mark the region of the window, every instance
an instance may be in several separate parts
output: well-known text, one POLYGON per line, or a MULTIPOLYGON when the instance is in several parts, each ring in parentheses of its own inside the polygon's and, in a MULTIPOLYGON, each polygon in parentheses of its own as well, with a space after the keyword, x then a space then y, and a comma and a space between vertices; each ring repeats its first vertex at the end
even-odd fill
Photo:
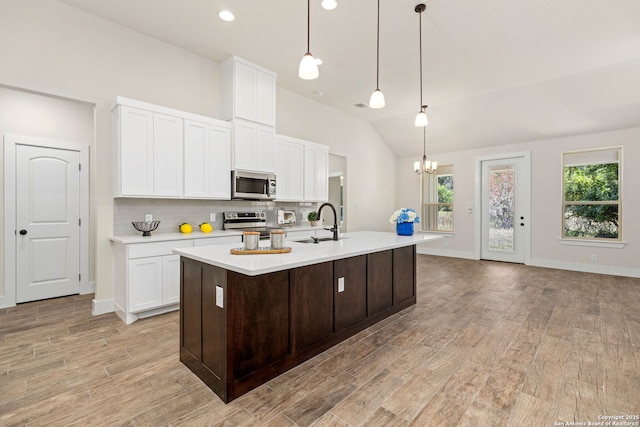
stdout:
POLYGON ((431 174, 423 173, 422 178, 422 231, 453 232, 453 206, 454 188, 453 165, 439 166, 436 174, 431 174))
POLYGON ((582 151, 566 152, 562 154, 563 170, 563 238, 597 240, 621 240, 621 203, 620 190, 622 149, 618 147, 582 151))

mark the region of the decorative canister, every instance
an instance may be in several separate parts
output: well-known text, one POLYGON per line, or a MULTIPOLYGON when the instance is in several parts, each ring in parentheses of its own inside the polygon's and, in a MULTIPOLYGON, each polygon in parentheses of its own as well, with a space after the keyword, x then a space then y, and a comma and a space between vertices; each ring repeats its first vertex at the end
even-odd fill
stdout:
POLYGON ((396 231, 398 235, 410 236, 414 234, 414 223, 412 222, 404 222, 402 223, 397 223, 396 226, 396 231))
POLYGON ((285 230, 281 229, 272 229, 274 230, 270 230, 270 245, 271 249, 283 249, 284 247, 284 243, 286 234, 285 230))
POLYGON ((244 231, 243 234, 244 249, 247 250, 257 250, 258 248, 260 234, 259 232, 251 231, 244 231))

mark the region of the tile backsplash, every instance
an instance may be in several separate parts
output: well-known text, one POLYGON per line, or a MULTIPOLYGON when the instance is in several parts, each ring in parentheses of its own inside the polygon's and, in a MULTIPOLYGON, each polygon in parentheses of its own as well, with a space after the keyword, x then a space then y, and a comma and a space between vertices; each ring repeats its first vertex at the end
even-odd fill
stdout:
POLYGON ((222 201, 182 199, 178 200, 170 199, 156 199, 114 198, 114 235, 125 235, 138 233, 132 226, 131 221, 144 221, 147 214, 151 214, 154 220, 160 220, 161 222, 156 232, 177 232, 180 224, 188 222, 196 229, 202 222, 210 222, 215 230, 221 230, 223 223, 222 212, 235 211, 245 211, 262 210, 267 213, 267 226, 277 226, 277 210, 282 209, 295 211, 298 223, 306 222, 306 212, 317 208, 318 204, 313 203, 241 201, 222 201), (211 213, 216 213, 216 222, 209 221, 211 213))

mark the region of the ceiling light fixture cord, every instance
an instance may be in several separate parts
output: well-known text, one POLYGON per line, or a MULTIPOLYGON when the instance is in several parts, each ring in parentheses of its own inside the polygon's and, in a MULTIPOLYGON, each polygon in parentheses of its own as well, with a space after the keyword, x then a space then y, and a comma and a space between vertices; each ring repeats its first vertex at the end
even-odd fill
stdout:
POLYGON ((421 21, 422 13, 426 8, 425 4, 421 3, 421 4, 416 5, 414 10, 419 14, 419 50, 420 48, 419 56, 420 62, 419 66, 420 72, 420 109, 418 113, 414 122, 415 126, 426 126, 428 123, 428 119, 425 112, 425 107, 423 104, 423 75, 422 52, 422 26, 421 21))
POLYGON ((299 77, 306 80, 311 80, 317 78, 319 75, 318 65, 314 57, 310 52, 310 0, 308 0, 307 11, 307 50, 300 63, 299 70, 299 77))
POLYGON ((372 94, 370 100, 369 104, 370 108, 383 108, 385 104, 384 96, 382 92, 379 88, 379 69, 380 47, 380 42, 379 44, 380 36, 380 0, 378 0, 377 5, 378 5, 377 16, 377 42, 376 73, 376 88, 372 94))

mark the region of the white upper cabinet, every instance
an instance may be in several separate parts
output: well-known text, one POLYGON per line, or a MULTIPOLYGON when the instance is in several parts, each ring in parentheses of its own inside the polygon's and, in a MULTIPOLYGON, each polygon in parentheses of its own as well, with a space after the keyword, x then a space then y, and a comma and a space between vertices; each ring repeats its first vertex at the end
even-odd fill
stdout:
POLYGON ((115 197, 203 198, 212 199, 230 199, 231 140, 231 123, 122 97, 118 97, 113 111, 116 160, 115 165, 115 197))
POLYGON ((116 196, 145 196, 182 197, 182 180, 183 168, 182 161, 183 139, 183 123, 182 119, 128 106, 119 106, 114 113, 116 122, 116 196))
POLYGON ((224 122, 217 124, 206 123, 190 120, 185 120, 184 163, 184 196, 188 198, 223 199, 230 200, 230 161, 231 131, 228 123, 224 122))
POLYGON ((239 119, 233 119, 233 169, 239 169, 266 172, 273 172, 274 168, 273 161, 273 154, 275 131, 274 127, 262 125, 254 122, 239 119))
POLYGON ((273 72, 236 56, 232 56, 221 65, 222 80, 222 108, 224 119, 230 119, 239 118, 275 127, 276 83, 277 75, 273 72))
POLYGON ((308 143, 304 149, 304 201, 323 202, 328 201, 328 155, 329 151, 327 146, 308 143))
POLYGON ((305 141, 294 138, 276 134, 274 146, 274 170, 276 175, 277 185, 277 201, 304 201, 304 147, 305 141))
POLYGON ((152 112, 126 106, 119 106, 114 112, 114 116, 116 143, 116 151, 115 196, 122 196, 130 195, 137 196, 150 196, 154 195, 153 180, 153 156, 154 152, 153 135, 153 116, 152 112))
POLYGON ((183 194, 183 160, 184 126, 183 119, 162 114, 154 113, 153 126, 153 171, 154 195, 164 197, 181 197, 183 194))

